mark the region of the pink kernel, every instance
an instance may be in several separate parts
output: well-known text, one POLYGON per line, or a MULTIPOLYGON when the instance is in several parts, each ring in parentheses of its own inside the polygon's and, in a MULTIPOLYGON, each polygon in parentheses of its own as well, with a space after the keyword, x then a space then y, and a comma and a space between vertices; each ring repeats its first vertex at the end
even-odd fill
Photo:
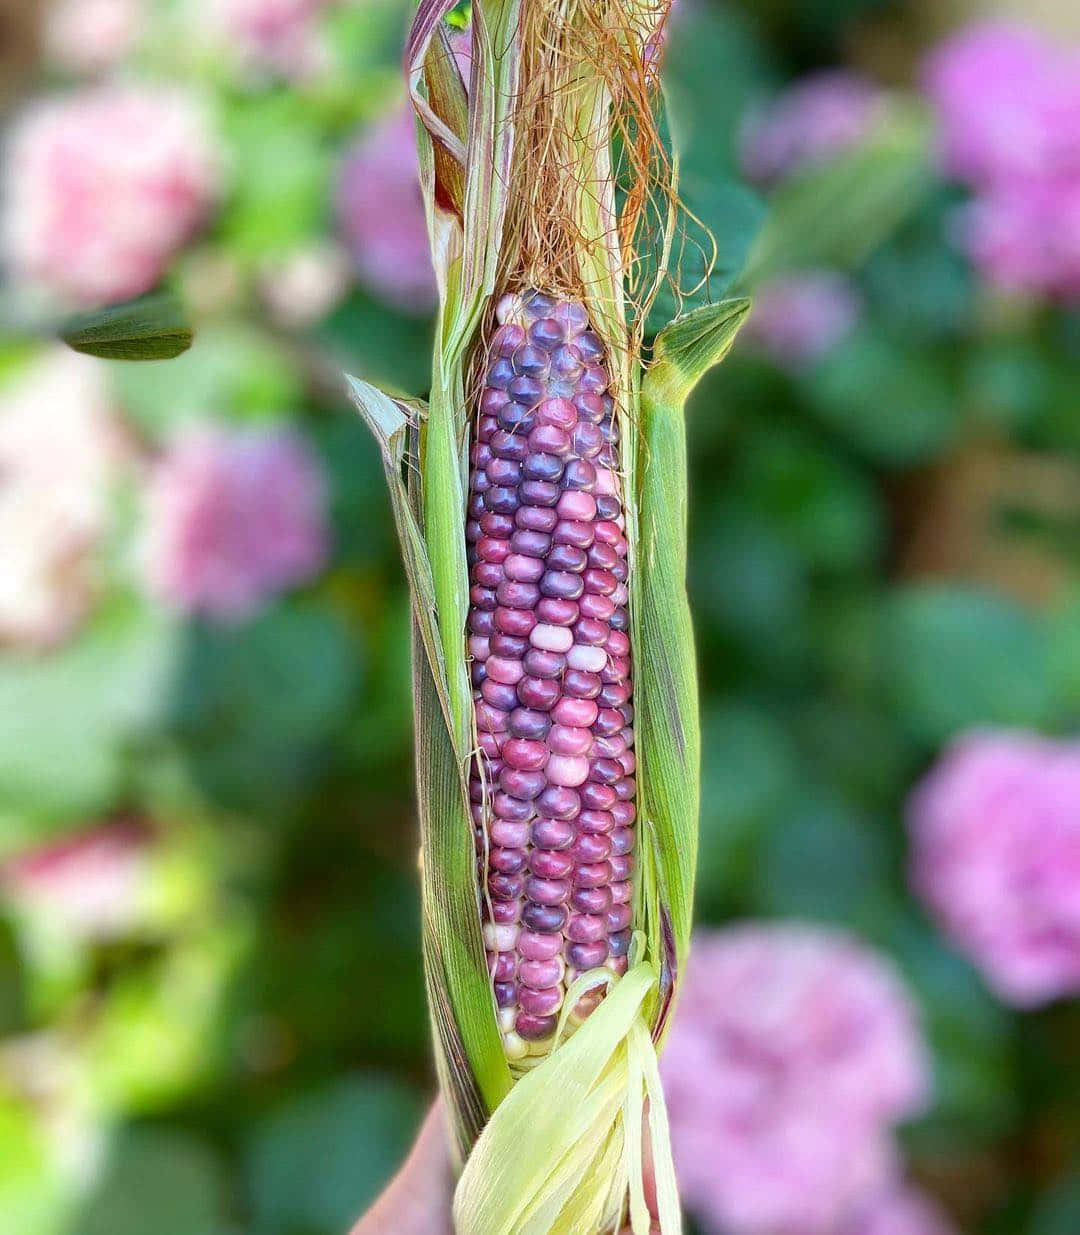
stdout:
POLYGON ((548 759, 545 771, 549 782, 555 785, 574 788, 585 783, 589 776, 590 767, 588 759, 581 756, 567 756, 552 754, 548 759))
MULTIPOLYGON (((529 639, 532 646, 551 652, 566 653, 573 645, 573 635, 569 627, 552 625, 547 623, 539 623, 530 632, 529 639)), ((488 674, 491 673, 489 660, 488 674)))

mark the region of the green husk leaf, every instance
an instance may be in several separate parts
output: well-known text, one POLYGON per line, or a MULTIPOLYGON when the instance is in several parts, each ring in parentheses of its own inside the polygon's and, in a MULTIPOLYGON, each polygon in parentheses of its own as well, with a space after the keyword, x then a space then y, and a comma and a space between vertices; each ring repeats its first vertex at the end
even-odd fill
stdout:
POLYGON ((100 358, 134 361, 172 359, 188 350, 193 342, 194 330, 179 299, 170 293, 156 293, 103 310, 77 315, 63 323, 59 331, 60 338, 75 351, 100 358))
POLYGON ((640 837, 639 917, 649 939, 649 954, 662 965, 660 999, 654 1032, 659 1040, 664 1033, 671 990, 689 952, 697 846, 700 769, 700 741, 694 639, 686 591, 687 469, 684 403, 700 377, 727 353, 749 309, 748 300, 733 300, 700 309, 668 326, 656 339, 653 363, 642 382, 636 475, 637 497, 638 558, 631 576, 631 600, 636 656, 635 695, 640 837))

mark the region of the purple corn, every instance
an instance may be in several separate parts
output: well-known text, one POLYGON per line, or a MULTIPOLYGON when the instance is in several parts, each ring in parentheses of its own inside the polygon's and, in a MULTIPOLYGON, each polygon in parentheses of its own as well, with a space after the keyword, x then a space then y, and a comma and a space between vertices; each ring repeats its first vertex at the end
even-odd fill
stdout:
MULTIPOLYGON (((480 751, 472 769, 471 792, 481 875, 486 887, 484 937, 504 1044, 511 1060, 540 1051, 555 1029, 567 989, 579 974, 601 966, 625 973, 631 933, 631 885, 636 791, 627 587, 627 552, 617 459, 618 436, 605 349, 581 304, 535 292, 503 296, 497 308, 498 325, 488 347, 472 451, 467 533, 470 574, 469 649, 480 751)), ((571 1014, 580 1020, 596 1003, 590 995, 571 1014)))

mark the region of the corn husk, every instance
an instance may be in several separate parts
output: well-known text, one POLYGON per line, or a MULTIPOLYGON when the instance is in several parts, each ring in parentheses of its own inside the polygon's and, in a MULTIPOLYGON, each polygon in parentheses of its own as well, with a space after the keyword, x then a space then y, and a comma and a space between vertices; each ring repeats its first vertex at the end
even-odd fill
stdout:
MULTIPOLYGON (((582 976, 564 1003, 568 1010, 591 984, 609 987, 599 1007, 571 1034, 564 1015, 552 1052, 519 1078, 504 1058, 484 952, 467 777, 476 743, 465 639, 469 589, 465 538, 470 360, 515 237, 505 235, 515 140, 514 106, 522 63, 523 0, 475 0, 472 11, 470 86, 463 84, 444 23, 450 0, 424 0, 417 12, 405 53, 410 89, 417 110, 422 183, 440 295, 430 397, 426 405, 392 397, 352 378, 350 390, 381 451, 412 599, 417 782, 421 833, 424 965, 438 1072, 462 1169, 453 1212, 458 1235, 590 1235, 630 1224, 635 1235, 651 1229, 643 1182, 644 1159, 653 1163, 660 1230, 669 1235, 682 1229, 656 1053, 668 1027, 689 945, 697 837, 699 745, 694 647, 686 594, 686 449, 683 407, 702 372, 726 353, 749 306, 745 299, 709 306, 674 322, 655 339, 651 366, 642 367, 641 336, 647 296, 631 294, 634 230, 623 227, 615 178, 612 76, 575 66, 572 85, 559 94, 559 136, 577 189, 571 193, 579 244, 573 276, 612 355, 622 433, 638 760, 638 858, 635 888, 635 934, 628 972, 619 980, 605 970, 582 976)), ((656 0, 547 0, 572 34, 574 22, 617 18, 627 37, 643 37, 657 17, 656 0)), ((673 194, 651 242, 667 254, 675 211, 673 194)))

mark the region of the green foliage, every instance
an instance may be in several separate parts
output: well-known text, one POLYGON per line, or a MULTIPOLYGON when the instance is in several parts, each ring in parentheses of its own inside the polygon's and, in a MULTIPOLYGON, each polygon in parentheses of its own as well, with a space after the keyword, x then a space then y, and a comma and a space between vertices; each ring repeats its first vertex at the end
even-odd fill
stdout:
POLYGON ((169 294, 159 293, 107 309, 74 317, 63 323, 60 333, 63 341, 76 351, 101 358, 140 361, 172 359, 186 351, 193 342, 193 329, 180 302, 169 294))

